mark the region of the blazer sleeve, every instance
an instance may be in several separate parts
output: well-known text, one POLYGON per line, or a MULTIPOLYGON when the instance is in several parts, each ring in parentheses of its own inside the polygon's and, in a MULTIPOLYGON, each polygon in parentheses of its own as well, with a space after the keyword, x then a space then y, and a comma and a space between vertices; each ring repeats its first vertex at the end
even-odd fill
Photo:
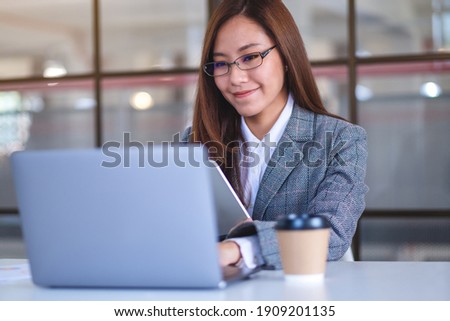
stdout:
MULTIPOLYGON (((365 195, 369 189, 364 183, 368 155, 366 133, 360 126, 348 125, 336 136, 332 150, 341 142, 346 143, 329 159, 325 177, 318 186, 314 196, 308 205, 308 213, 325 216, 332 226, 330 236, 328 260, 337 260, 341 258, 349 247, 356 229, 357 223, 365 207, 365 195)), ((273 228, 276 222, 270 221, 255 221, 238 227, 233 231, 229 237, 237 237, 257 233, 265 263, 267 268, 282 269, 275 229, 273 228), (250 223, 253 227, 249 227, 250 223)))
POLYGON ((357 226, 357 223, 365 208, 365 195, 368 191, 368 187, 364 182, 366 174, 367 158, 368 157, 366 131, 359 126, 351 125, 344 129, 340 135, 334 140, 338 144, 345 141, 345 143, 329 161, 326 174, 324 179, 319 185, 315 196, 310 203, 308 208, 308 212, 314 214, 321 215, 327 218, 331 225, 331 229, 328 260, 339 260, 350 246, 357 226))

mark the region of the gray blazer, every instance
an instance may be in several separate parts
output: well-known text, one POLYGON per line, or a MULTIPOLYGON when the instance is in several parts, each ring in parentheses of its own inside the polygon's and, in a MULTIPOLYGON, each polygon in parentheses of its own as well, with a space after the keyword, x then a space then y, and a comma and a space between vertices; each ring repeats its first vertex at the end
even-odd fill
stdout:
MULTIPOLYGON (((253 213, 253 222, 242 224, 229 234, 228 238, 257 234, 267 268, 281 269, 281 264, 277 239, 273 227, 277 219, 290 213, 307 213, 320 215, 326 217, 332 225, 329 247, 328 260, 337 260, 342 257, 350 245, 357 226, 357 222, 365 207, 365 198, 368 188, 364 182, 367 162, 367 144, 365 131, 360 127, 332 117, 316 114, 295 105, 285 130, 271 158, 263 175, 255 201, 253 213)), ((182 141, 187 141, 190 128, 182 136, 182 141)))

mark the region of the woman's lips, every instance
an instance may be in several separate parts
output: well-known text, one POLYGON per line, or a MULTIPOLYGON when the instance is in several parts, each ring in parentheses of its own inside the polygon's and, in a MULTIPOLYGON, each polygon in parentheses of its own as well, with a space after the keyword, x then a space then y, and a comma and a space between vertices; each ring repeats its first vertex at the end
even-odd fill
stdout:
POLYGON ((243 91, 232 93, 234 97, 238 98, 238 99, 247 97, 255 92, 258 89, 252 89, 254 90, 249 90, 243 91))

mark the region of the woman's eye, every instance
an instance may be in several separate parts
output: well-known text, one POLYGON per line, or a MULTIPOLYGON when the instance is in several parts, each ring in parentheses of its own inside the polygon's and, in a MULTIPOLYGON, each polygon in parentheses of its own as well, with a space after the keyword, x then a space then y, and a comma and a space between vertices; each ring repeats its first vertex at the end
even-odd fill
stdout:
POLYGON ((215 62, 214 64, 214 68, 222 68, 226 66, 227 65, 226 62, 215 62))
POLYGON ((258 54, 250 54, 245 56, 244 56, 242 60, 244 61, 242 62, 249 62, 253 60, 258 58, 258 54))

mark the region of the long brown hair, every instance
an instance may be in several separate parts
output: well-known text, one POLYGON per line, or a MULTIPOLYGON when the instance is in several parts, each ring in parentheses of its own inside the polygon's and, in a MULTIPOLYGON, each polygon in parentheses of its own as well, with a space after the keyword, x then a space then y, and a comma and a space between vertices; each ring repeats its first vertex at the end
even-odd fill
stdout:
MULTIPOLYGON (((281 0, 223 0, 213 14, 208 24, 204 40, 201 62, 201 66, 213 60, 212 56, 215 42, 219 30, 224 23, 236 16, 241 15, 258 23, 277 46, 278 50, 287 69, 285 81, 287 89, 292 95, 296 104, 304 108, 319 114, 324 114, 336 117, 327 112, 322 103, 311 69, 303 41, 292 16, 281 0)), ((241 125, 241 117, 230 103, 223 96, 216 86, 213 78, 206 75, 201 67, 199 74, 197 93, 195 103, 191 141, 205 144, 208 148, 211 157, 217 161, 241 200, 245 203, 243 187, 240 180, 240 172, 238 152, 236 142, 242 140, 241 125)))

